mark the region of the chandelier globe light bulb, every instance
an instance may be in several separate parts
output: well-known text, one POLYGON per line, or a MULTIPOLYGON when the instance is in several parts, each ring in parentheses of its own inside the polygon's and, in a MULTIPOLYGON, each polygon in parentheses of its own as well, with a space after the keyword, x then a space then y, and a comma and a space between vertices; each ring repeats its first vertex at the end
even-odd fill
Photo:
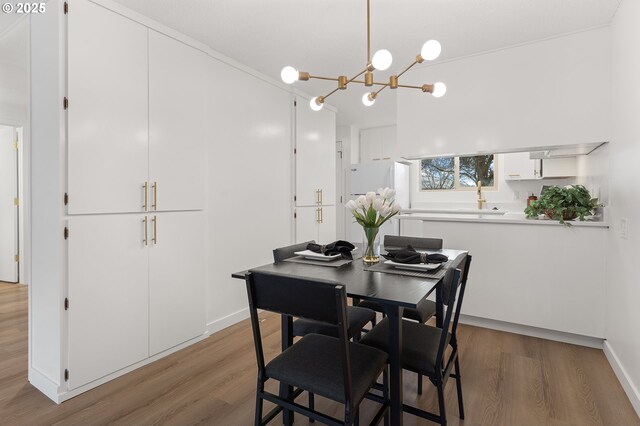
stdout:
POLYGON ((292 84, 296 81, 298 80, 298 71, 294 68, 290 66, 287 66, 282 69, 281 74, 281 78, 285 84, 292 84))
POLYGON ((440 43, 436 40, 430 40, 425 42, 421 50, 421 55, 423 59, 428 60, 434 60, 439 57, 442 49, 440 43))
POLYGON ((373 55, 371 63, 376 70, 383 71, 388 69, 391 65, 393 59, 391 54, 388 50, 383 49, 379 50, 373 55))
POLYGON ((434 84, 434 88, 432 94, 435 98, 440 98, 446 94, 447 88, 445 84, 441 82, 437 82, 434 84))
POLYGON ((319 103, 316 101, 318 101, 318 97, 315 97, 310 100, 310 108, 314 111, 320 111, 323 107, 324 103, 323 102, 319 103))
POLYGON ((375 97, 372 97, 373 93, 365 93, 362 98, 362 101, 364 105, 368 107, 373 105, 375 102, 375 97))

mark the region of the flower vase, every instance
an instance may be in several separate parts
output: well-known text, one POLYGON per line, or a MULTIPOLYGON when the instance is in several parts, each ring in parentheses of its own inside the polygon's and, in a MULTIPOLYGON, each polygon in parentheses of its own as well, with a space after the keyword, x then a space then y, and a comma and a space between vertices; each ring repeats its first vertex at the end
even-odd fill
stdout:
POLYGON ((379 262, 380 250, 379 231, 379 227, 363 227, 364 231, 363 250, 363 260, 365 264, 375 264, 379 262))

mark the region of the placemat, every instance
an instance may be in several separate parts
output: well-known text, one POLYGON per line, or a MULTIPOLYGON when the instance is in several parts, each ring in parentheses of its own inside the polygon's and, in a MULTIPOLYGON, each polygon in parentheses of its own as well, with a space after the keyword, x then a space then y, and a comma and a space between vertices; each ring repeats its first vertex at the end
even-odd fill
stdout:
POLYGON ((434 279, 439 279, 443 278, 447 270, 456 259, 452 259, 442 264, 438 269, 430 271, 413 271, 395 268, 395 267, 388 265, 382 260, 378 263, 373 265, 365 265, 364 270, 375 272, 382 272, 386 273, 410 276, 434 279))
POLYGON ((288 262, 308 264, 313 265, 333 267, 339 267, 350 263, 362 257, 361 253, 355 249, 352 253, 353 259, 340 259, 332 261, 321 261, 304 258, 303 256, 296 256, 289 258, 285 259, 284 261, 288 262))

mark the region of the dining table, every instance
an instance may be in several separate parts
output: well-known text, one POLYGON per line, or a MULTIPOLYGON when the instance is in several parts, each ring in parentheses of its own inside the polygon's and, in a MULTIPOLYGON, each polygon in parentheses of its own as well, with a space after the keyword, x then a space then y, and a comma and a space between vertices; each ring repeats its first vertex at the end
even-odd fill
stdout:
MULTIPOLYGON (((381 271, 374 271, 359 258, 354 258, 354 260, 338 267, 322 265, 317 262, 285 261, 263 265, 232 274, 233 278, 244 280, 247 273, 255 271, 275 273, 290 277, 331 281, 345 286, 348 297, 357 300, 368 300, 380 303, 389 322, 389 374, 390 424, 394 426, 403 425, 402 335, 402 320, 404 308, 416 308, 418 303, 435 292, 436 310, 436 326, 442 327, 443 315, 443 306, 440 291, 436 291, 442 282, 442 277, 430 277, 425 273, 403 274, 381 271)), ((293 317, 282 315, 281 321, 282 345, 283 351, 293 344, 293 317)), ((441 253, 449 258, 449 267, 456 267, 467 252, 466 250, 452 249, 426 251, 430 253, 441 253)), ((293 392, 293 388, 280 384, 280 397, 287 397, 293 392)), ((283 424, 290 425, 293 421, 293 413, 285 410, 283 414, 283 424)))

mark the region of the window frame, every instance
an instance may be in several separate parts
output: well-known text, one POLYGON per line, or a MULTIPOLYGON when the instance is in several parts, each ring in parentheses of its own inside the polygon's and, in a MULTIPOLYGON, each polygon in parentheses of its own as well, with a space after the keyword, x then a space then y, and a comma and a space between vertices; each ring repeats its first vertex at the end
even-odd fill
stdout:
POLYGON ((447 155, 425 158, 418 160, 417 167, 418 169, 417 176, 419 192, 449 193, 456 192, 462 192, 475 191, 478 187, 466 186, 460 186, 460 157, 465 157, 484 156, 493 155, 493 160, 494 182, 492 186, 482 186, 482 189, 491 192, 499 190, 498 185, 498 171, 499 173, 498 165, 499 159, 498 154, 476 154, 472 155, 447 155), (421 179, 422 161, 437 158, 450 158, 454 157, 454 188, 450 189, 423 189, 421 179))

